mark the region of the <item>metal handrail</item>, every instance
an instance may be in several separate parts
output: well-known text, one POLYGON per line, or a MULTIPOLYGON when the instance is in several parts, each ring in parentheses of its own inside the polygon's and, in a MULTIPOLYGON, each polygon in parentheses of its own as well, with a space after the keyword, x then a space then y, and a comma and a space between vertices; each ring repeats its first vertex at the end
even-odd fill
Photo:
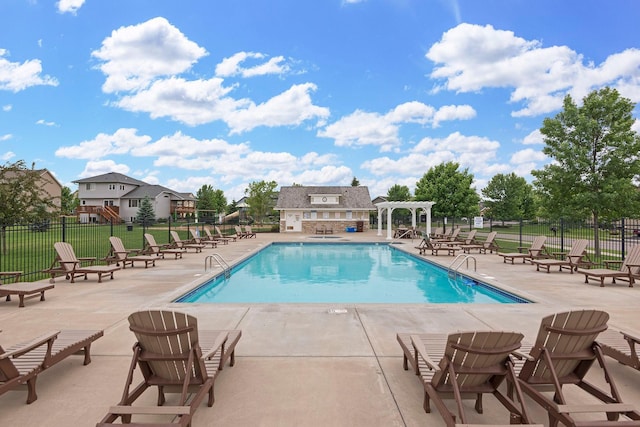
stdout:
POLYGON ((213 260, 222 268, 226 279, 230 277, 230 267, 221 255, 214 253, 205 257, 205 272, 207 271, 207 267, 212 268, 213 260))
POLYGON ((477 261, 475 257, 471 255, 465 254, 458 254, 454 259, 448 267, 447 269, 449 277, 456 277, 458 273, 459 268, 466 262, 466 269, 469 270, 469 259, 473 260, 474 273, 477 269, 477 261))

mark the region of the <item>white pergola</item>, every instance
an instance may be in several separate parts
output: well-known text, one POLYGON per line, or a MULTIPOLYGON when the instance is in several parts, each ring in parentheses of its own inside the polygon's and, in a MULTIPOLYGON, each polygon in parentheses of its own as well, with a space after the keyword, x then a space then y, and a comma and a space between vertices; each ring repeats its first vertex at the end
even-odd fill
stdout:
POLYGON ((427 235, 431 233, 431 209, 435 202, 423 201, 388 201, 386 202, 381 202, 376 204, 378 211, 378 236, 382 236, 382 220, 381 222, 382 215, 385 210, 387 211, 387 235, 386 239, 391 240, 392 238, 392 213, 394 209, 400 208, 409 209, 412 214, 412 226, 415 230, 416 224, 416 213, 419 208, 426 213, 426 231, 427 235))

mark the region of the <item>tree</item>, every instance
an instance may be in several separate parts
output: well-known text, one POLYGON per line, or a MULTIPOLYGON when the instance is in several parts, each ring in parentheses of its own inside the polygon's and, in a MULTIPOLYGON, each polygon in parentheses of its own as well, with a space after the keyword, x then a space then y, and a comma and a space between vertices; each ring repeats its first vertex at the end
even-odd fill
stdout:
POLYGON ((351 183, 351 186, 354 187, 360 186, 360 183, 358 179, 354 176, 351 183))
POLYGON ((196 192, 197 202, 197 210, 202 213, 201 217, 205 218, 213 216, 216 213, 222 213, 226 211, 227 201, 223 191, 219 189, 215 189, 210 185, 204 185, 196 192))
POLYGON ((553 162, 532 173, 536 179, 534 183, 546 211, 552 216, 579 219, 592 219, 594 224, 594 247, 596 255, 600 254, 599 236, 597 231, 601 220, 610 220, 632 215, 640 209, 640 197, 635 183, 640 175, 640 136, 631 129, 635 120, 632 114, 636 105, 628 99, 621 97, 616 89, 604 88, 584 96, 582 106, 578 107, 568 94, 564 99, 563 110, 553 118, 545 118, 541 130, 545 144, 543 151, 553 162))
POLYGON ((245 189, 245 195, 247 195, 246 203, 249 207, 249 212, 258 222, 262 222, 267 215, 271 214, 274 205, 274 201, 276 193, 275 190, 278 184, 274 181, 267 182, 263 180, 262 181, 250 183, 247 189, 245 189))
POLYGON ((387 195, 387 201, 409 201, 411 198, 411 194, 409 188, 406 186, 395 184, 389 188, 387 195))
POLYGON ((49 195, 42 190, 46 183, 38 171, 26 167, 24 161, 20 160, 14 163, 7 163, 0 167, 0 239, 2 247, 2 253, 6 255, 7 251, 6 238, 6 230, 8 226, 21 223, 25 224, 37 221, 42 221, 52 217, 56 208, 49 195))
MULTIPOLYGON (((410 191, 408 187, 396 184, 389 188, 387 195, 387 201, 407 201, 411 199, 410 191)), ((410 211, 407 209, 394 209, 392 214, 394 218, 394 220, 397 219, 401 221, 409 215, 410 211)))
POLYGON ((485 206, 489 208, 489 217, 495 219, 503 221, 511 219, 532 219, 535 215, 535 208, 533 194, 533 187, 522 177, 517 176, 514 172, 510 174, 501 174, 495 175, 481 192, 485 198, 485 206))
POLYGON ((144 226, 148 226, 152 224, 156 221, 155 212, 150 197, 147 195, 145 195, 141 202, 137 212, 136 220, 144 226))
POLYGON ((61 206, 60 210, 62 215, 71 215, 74 211, 79 205, 79 200, 69 187, 63 186, 61 192, 61 206))
POLYGON ((474 176, 468 172, 468 168, 458 172, 459 164, 454 162, 446 162, 431 168, 416 184, 415 197, 416 201, 430 201, 435 202, 432 208, 432 216, 446 218, 459 218, 464 216, 469 217, 476 215, 479 211, 479 197, 472 185, 474 176))

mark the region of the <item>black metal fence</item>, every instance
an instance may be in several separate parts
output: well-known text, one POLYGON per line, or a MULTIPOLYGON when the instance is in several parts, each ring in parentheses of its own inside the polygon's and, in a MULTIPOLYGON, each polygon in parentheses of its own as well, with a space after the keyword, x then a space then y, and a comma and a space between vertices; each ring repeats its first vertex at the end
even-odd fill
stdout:
MULTIPOLYGON (((547 237, 545 245, 550 251, 561 252, 568 252, 574 240, 579 239, 587 239, 589 242, 587 250, 590 259, 597 265, 602 265, 603 260, 622 260, 632 246, 640 243, 640 220, 632 219, 624 219, 601 223, 596 230, 593 223, 586 221, 548 220, 522 221, 524 220, 500 221, 487 219, 482 222, 482 229, 478 228, 478 236, 493 231, 497 231, 497 240, 501 247, 510 250, 529 246, 535 236, 543 235, 547 237)), ((431 228, 460 226, 462 231, 469 231, 475 227, 474 222, 464 220, 450 221, 445 225, 443 220, 434 220, 431 228)))
MULTIPOLYGON (((42 271, 50 268, 55 258, 54 243, 60 241, 71 243, 77 257, 95 257, 98 264, 107 256, 110 250, 109 236, 116 236, 121 238, 127 250, 145 248, 144 232, 152 234, 158 244, 170 243, 170 230, 176 230, 182 239, 191 239, 189 229, 201 230, 203 223, 176 222, 170 219, 164 222, 159 222, 151 226, 146 226, 139 224, 113 223, 102 224, 90 223, 79 223, 75 217, 63 217, 58 221, 44 222, 22 225, 14 225, 0 228, 0 272, 13 271, 23 271, 21 280, 26 281, 40 280, 48 276, 42 271)), ((233 226, 219 225, 223 234, 234 234, 233 226)), ((212 233, 214 227, 210 226, 212 233)))

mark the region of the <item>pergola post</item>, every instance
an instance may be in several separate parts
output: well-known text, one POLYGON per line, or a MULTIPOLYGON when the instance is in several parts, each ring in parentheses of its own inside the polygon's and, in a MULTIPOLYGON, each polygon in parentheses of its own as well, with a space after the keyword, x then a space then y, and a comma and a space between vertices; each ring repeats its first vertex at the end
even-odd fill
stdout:
POLYGON ((428 201, 392 201, 388 202, 381 202, 376 204, 378 211, 378 236, 382 236, 382 216, 385 209, 387 210, 387 240, 393 240, 392 219, 392 213, 395 208, 405 208, 410 210, 412 214, 412 226, 415 231, 417 224, 417 220, 416 220, 418 209, 422 209, 426 214, 426 229, 427 235, 431 233, 431 208, 436 203, 428 201))

